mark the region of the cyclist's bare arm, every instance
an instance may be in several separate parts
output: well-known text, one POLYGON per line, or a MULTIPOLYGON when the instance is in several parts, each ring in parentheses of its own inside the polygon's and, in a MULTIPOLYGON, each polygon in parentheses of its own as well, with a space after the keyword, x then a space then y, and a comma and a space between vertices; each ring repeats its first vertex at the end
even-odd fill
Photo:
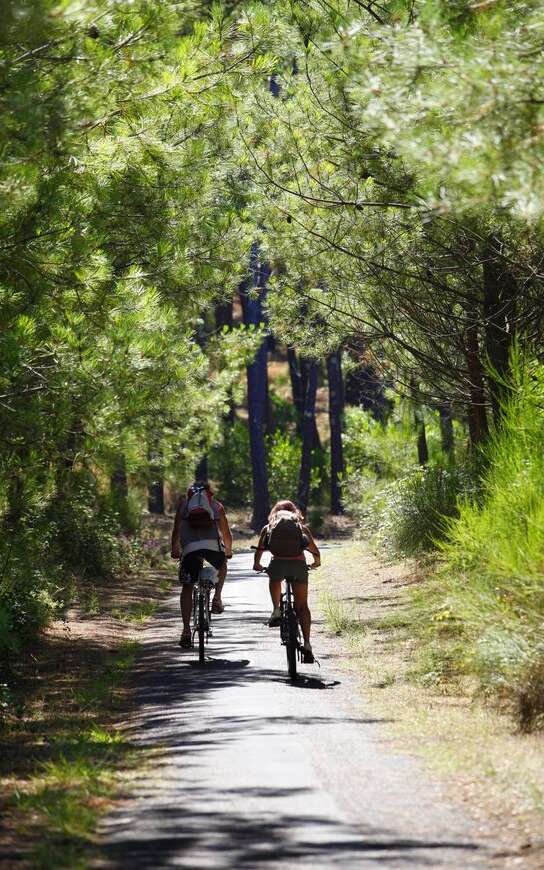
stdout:
POLYGON ((225 554, 226 558, 231 558, 232 554, 233 538, 224 509, 221 509, 219 517, 218 526, 224 542, 225 548, 225 554))
POLYGON ((316 568, 321 565, 321 561, 320 552, 310 530, 308 526, 303 526, 303 530, 308 540, 308 544, 305 549, 312 555, 314 560, 311 566, 316 568))
POLYGON ((260 571, 264 570, 261 564, 261 560, 262 556, 265 551, 264 542, 266 535, 268 526, 265 526, 261 532, 258 543, 256 549, 253 568, 256 571, 260 571))
POLYGON ((180 540, 180 528, 182 509, 185 503, 185 499, 182 495, 178 501, 172 534, 171 547, 171 558, 177 559, 181 557, 180 540))

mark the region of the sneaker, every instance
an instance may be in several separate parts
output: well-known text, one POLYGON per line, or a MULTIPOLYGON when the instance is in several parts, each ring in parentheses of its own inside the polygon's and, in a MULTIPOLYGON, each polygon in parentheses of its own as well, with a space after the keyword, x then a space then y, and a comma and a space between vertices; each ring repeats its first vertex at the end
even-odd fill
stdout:
POLYGON ((179 645, 181 648, 188 649, 192 647, 192 639, 190 634, 186 634, 182 633, 179 641, 179 645))
POLYGON ((280 607, 275 607, 268 621, 268 627, 276 627, 280 625, 281 621, 281 616, 280 607))
POLYGON ((310 663, 308 664, 314 663, 315 659, 313 653, 310 643, 306 643, 302 648, 302 659, 304 663, 310 663))

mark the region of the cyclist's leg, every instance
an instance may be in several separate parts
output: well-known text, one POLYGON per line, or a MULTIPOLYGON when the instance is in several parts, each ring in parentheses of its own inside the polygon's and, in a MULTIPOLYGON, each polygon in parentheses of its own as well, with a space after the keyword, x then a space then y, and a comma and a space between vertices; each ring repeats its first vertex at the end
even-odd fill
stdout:
POLYGON ((273 558, 268 566, 267 571, 269 578, 269 590, 273 608, 270 618, 268 623, 270 627, 274 627, 280 624, 280 613, 281 587, 282 581, 285 577, 285 573, 282 568, 282 563, 278 558, 273 558))
POLYGON ((198 551, 189 554, 183 558, 180 568, 180 577, 182 584, 180 599, 180 604, 183 627, 182 637, 190 637, 190 632, 192 605, 192 598, 193 586, 198 580, 198 576, 203 563, 202 555, 198 551))
POLYGON ((217 581, 215 585, 212 606, 214 605, 219 608, 223 609, 222 602, 222 591, 227 572, 227 561, 225 555, 222 551, 217 551, 207 550, 203 552, 205 560, 211 564, 218 572, 217 581))
POLYGON ((282 580, 269 579, 269 588, 272 604, 274 609, 278 609, 280 605, 281 591, 281 586, 282 580))
POLYGON ((305 646, 310 644, 311 622, 311 613, 308 604, 308 584, 307 580, 302 579, 303 572, 297 572, 300 576, 295 578, 292 584, 295 608, 301 627, 305 646))

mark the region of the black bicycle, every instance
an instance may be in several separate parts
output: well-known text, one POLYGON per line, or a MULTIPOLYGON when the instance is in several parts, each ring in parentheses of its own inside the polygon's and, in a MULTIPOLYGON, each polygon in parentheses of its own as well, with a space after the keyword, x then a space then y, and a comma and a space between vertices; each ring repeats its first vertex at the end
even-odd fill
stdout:
POLYGON ((302 660, 301 652, 302 648, 300 627, 294 606, 294 601, 292 587, 293 577, 285 577, 285 586, 282 590, 280 601, 280 634, 281 642, 285 647, 286 651, 288 672, 290 679, 295 679, 297 675, 297 660, 302 660))
POLYGON ((205 647, 209 638, 212 634, 211 625, 211 617, 212 619, 210 599, 211 594, 217 580, 217 571, 212 567, 205 566, 200 569, 198 582, 193 585, 193 629, 192 638, 193 648, 195 645, 195 640, 198 639, 198 646, 199 662, 204 664, 205 658, 205 647))

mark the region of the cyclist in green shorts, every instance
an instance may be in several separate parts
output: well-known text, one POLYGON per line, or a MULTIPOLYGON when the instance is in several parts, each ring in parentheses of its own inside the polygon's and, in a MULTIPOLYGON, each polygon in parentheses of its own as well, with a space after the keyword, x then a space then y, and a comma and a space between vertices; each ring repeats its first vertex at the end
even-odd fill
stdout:
POLYGON ((292 585, 296 612, 301 626, 304 641, 303 654, 305 663, 312 663, 314 659, 310 641, 311 623, 311 615, 308 605, 308 566, 305 557, 305 549, 313 555, 312 569, 321 565, 320 553, 309 527, 304 524, 301 512, 292 501, 283 500, 276 503, 269 514, 268 523, 261 532, 254 559, 254 570, 260 572, 266 570, 269 576, 269 586, 273 609, 268 623, 271 628, 280 624, 281 581, 287 577, 294 579, 292 585), (261 564, 261 556, 267 549, 272 553, 271 563, 266 569, 261 564))

